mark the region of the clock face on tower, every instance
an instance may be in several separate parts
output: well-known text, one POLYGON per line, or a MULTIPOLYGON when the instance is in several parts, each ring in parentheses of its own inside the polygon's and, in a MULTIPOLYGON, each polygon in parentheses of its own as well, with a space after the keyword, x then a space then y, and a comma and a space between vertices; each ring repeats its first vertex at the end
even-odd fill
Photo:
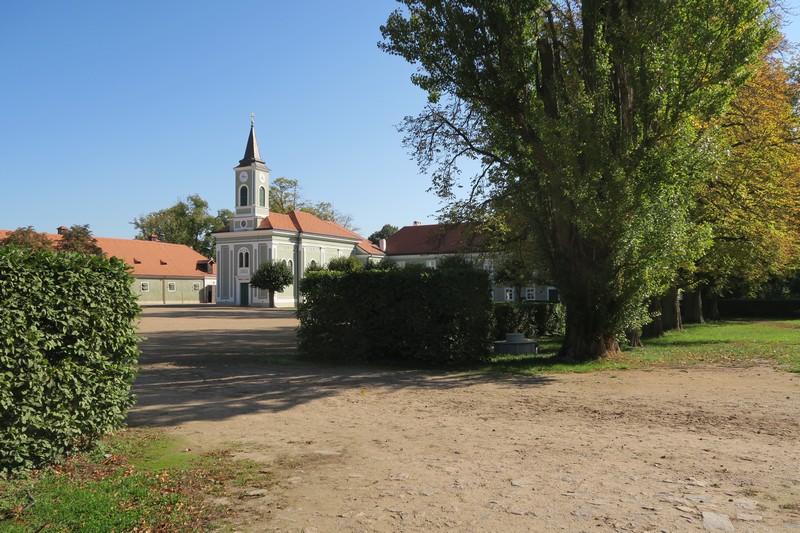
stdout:
POLYGON ((265 175, 263 173, 259 173, 258 176, 259 181, 262 183, 266 182, 265 181, 265 175))
POLYGON ((248 176, 247 172, 241 172, 239 176, 239 180, 240 182, 244 182, 247 181, 248 177, 248 176))

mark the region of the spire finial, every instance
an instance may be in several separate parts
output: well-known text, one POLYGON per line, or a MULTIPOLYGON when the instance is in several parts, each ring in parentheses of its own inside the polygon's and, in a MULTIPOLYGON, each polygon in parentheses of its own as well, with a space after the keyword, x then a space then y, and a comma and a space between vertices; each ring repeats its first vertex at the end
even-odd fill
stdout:
POLYGON ((255 126, 254 125, 254 113, 251 113, 251 127, 255 126))

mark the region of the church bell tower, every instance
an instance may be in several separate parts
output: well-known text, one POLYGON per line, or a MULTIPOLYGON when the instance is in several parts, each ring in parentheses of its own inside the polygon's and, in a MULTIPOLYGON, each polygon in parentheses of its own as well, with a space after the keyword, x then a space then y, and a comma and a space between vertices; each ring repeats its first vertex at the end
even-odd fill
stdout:
POLYGON ((251 114, 251 125, 244 156, 234 168, 235 192, 235 215, 231 222, 231 231, 244 231, 256 229, 264 218, 269 217, 269 176, 270 170, 261 158, 256 138, 254 126, 254 115, 251 114))

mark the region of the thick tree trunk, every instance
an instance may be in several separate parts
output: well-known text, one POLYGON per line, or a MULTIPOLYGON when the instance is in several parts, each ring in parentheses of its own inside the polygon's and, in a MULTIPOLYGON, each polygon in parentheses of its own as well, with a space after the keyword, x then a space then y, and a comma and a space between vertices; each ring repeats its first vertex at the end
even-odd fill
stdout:
POLYGON ((683 330, 680 310, 679 297, 679 291, 677 287, 673 287, 663 296, 661 298, 662 320, 661 318, 662 327, 662 331, 666 331, 674 329, 683 330))
POLYGON ((703 308, 704 314, 706 319, 711 320, 720 320, 720 314, 718 306, 718 298, 715 296, 708 296, 703 299, 703 308))
POLYGON ((603 332, 597 323, 593 319, 596 315, 592 313, 579 313, 567 306, 565 321, 565 332, 564 343, 558 353, 558 358, 568 361, 587 361, 606 355, 620 352, 619 345, 613 333, 603 332))
POLYGON ((650 299, 648 310, 653 318, 651 322, 643 326, 641 334, 641 337, 646 338, 651 338, 660 337, 664 335, 662 300, 660 297, 654 297, 650 299))
POLYGON ((626 337, 628 341, 629 346, 634 347, 643 347, 642 338, 642 329, 631 329, 626 331, 626 337))
POLYGON ((691 292, 686 293, 683 300, 682 318, 684 323, 698 323, 703 324, 704 322, 702 300, 702 287, 697 287, 697 289, 691 292))

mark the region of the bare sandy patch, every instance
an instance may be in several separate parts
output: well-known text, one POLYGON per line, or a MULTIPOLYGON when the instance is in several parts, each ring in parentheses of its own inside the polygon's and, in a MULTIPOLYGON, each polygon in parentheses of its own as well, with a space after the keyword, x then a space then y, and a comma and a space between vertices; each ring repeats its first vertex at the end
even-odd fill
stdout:
POLYGON ((293 350, 296 322, 289 311, 206 308, 146 310, 139 330, 150 339, 144 342, 140 376, 134 388, 141 399, 130 415, 130 424, 163 426, 186 438, 196 450, 233 449, 239 456, 261 461, 279 476, 279 487, 267 493, 230 502, 236 513, 231 525, 241 531, 596 531, 772 531, 800 529, 800 377, 768 368, 703 367, 540 376, 531 378, 270 364, 270 359, 293 350))

